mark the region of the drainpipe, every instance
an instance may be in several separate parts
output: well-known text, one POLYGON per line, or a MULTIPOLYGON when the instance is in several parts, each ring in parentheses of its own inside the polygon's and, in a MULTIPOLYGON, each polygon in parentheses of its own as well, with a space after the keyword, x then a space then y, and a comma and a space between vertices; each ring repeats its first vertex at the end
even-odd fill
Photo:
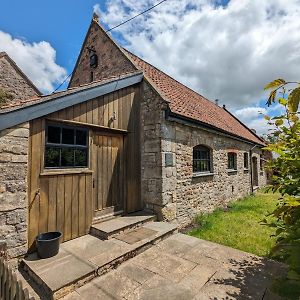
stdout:
POLYGON ((249 152, 250 158, 250 175, 251 189, 251 193, 255 192, 254 191, 253 182, 253 172, 252 157, 252 152, 257 146, 258 145, 254 145, 250 150, 249 152))

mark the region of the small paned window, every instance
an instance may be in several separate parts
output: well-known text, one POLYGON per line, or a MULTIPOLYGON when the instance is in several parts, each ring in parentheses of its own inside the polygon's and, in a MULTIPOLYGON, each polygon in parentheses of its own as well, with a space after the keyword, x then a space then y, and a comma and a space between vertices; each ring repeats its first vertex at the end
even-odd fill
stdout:
POLYGON ((45 160, 45 168, 65 168, 84 167, 88 167, 88 130, 83 128, 57 125, 48 124, 46 128, 45 160))
POLYGON ((229 152, 228 155, 228 169, 231 170, 237 170, 237 154, 233 152, 229 152))
POLYGON ((211 155, 210 150, 208 147, 202 146, 195 146, 193 149, 193 171, 194 173, 201 172, 211 172, 211 155))
POLYGON ((248 169, 249 167, 249 154, 246 152, 244 152, 244 169, 248 169))

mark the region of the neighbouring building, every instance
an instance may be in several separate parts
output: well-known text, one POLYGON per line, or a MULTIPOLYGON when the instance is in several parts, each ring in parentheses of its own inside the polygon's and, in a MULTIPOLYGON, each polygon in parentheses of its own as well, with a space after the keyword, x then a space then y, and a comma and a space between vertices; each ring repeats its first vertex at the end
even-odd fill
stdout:
POLYGON ((36 235, 41 232, 59 230, 63 232, 63 240, 66 241, 88 233, 91 225, 109 215, 124 214, 144 209, 155 211, 159 219, 176 223, 180 227, 187 226, 200 212, 209 212, 217 207, 226 206, 229 201, 240 198, 265 185, 266 177, 262 161, 264 141, 235 117, 224 107, 220 107, 115 43, 100 25, 97 16, 94 16, 84 41, 67 90, 46 96, 37 94, 28 95, 26 101, 11 101, 0 108, 0 191, 1 203, 0 222, 1 238, 7 241, 10 256, 22 255, 33 247, 36 235))

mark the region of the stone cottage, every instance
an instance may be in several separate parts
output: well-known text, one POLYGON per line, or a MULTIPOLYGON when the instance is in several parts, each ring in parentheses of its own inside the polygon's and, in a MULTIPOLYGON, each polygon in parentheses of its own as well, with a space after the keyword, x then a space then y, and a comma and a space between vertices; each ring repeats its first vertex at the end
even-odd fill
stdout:
POLYGON ((67 241, 88 233, 92 224, 105 218, 147 209, 153 211, 160 220, 176 223, 180 228, 188 225, 198 213, 211 211, 217 207, 224 206, 230 201, 248 194, 265 184, 266 176, 262 162, 264 141, 235 117, 224 107, 220 107, 115 43, 98 22, 98 17, 94 15, 84 41, 67 90, 42 97, 37 93, 24 101, 11 101, 0 108, 1 226, 1 238, 7 241, 10 256, 18 256, 33 248, 36 235, 41 232, 59 230, 63 233, 63 240, 67 241))

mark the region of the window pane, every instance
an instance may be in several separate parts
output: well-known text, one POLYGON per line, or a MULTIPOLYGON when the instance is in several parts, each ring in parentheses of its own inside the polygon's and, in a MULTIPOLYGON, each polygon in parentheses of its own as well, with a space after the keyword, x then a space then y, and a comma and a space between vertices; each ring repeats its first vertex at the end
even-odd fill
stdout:
POLYGON ((76 149, 75 152, 75 166, 81 166, 79 167, 86 166, 87 166, 87 150, 83 149, 84 150, 80 149, 76 149))
POLYGON ((48 126, 48 143, 60 143, 60 127, 50 126, 48 126))
POLYGON ((45 154, 45 167, 59 167, 60 155, 60 148, 48 147, 46 147, 45 154))
POLYGON ((69 144, 73 145, 74 143, 74 129, 62 128, 62 143, 65 144, 69 144))
POLYGON ((83 130, 76 130, 76 144, 79 145, 87 145, 87 132, 83 130))
POLYGON ((61 166, 63 167, 70 166, 74 166, 74 149, 70 148, 63 148, 61 152, 61 166))

